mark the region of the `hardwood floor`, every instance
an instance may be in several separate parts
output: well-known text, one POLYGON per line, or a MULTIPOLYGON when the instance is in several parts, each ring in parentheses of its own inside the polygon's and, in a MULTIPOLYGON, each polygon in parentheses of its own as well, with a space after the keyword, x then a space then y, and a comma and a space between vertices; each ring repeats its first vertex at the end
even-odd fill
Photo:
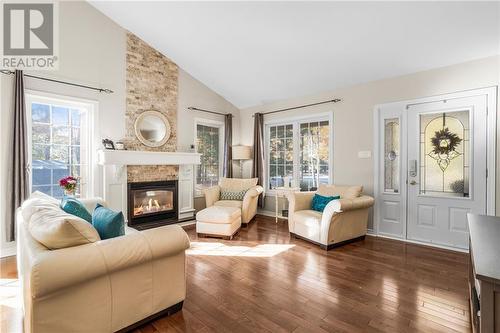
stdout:
MULTIPOLYGON (((259 216, 248 228, 243 228, 233 241, 208 238, 198 239, 194 230, 187 230, 192 242, 187 261, 188 291, 183 310, 169 317, 161 318, 133 331, 137 333, 187 332, 470 332, 470 327, 467 296, 466 254, 459 253, 373 237, 326 252, 318 247, 301 240, 289 238, 286 222, 274 223, 274 219, 259 216)), ((5 328, 19 329, 20 315, 18 311, 2 311, 2 332, 13 332, 5 328)), ((1 280, 15 277, 15 264, 11 259, 1 260, 1 280)))

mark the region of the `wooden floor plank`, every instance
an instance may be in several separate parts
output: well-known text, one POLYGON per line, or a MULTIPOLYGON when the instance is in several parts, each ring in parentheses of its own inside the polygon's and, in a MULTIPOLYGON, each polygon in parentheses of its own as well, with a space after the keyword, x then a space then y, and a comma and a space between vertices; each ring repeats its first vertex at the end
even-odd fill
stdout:
MULTIPOLYGON (((187 231, 194 247, 187 254, 187 278, 188 288, 183 310, 169 317, 162 317, 135 330, 136 333, 192 332, 382 332, 470 332, 470 318, 467 295, 467 254, 372 237, 327 252, 310 243, 289 237, 286 222, 274 223, 274 219, 258 216, 231 241, 209 238, 197 238, 194 228, 187 231), (216 254, 207 249, 212 246, 221 246, 216 254)), ((13 307, 4 307, 16 278, 15 257, 0 260, 0 309, 2 309, 0 332, 21 332, 21 312, 13 307)))

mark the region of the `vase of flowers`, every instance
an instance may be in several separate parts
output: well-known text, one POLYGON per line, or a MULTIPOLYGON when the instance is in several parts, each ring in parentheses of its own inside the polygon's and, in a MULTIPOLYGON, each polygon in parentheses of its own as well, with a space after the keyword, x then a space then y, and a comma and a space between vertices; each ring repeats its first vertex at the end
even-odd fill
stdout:
POLYGON ((64 194, 70 196, 74 196, 75 194, 78 181, 76 177, 71 176, 67 176, 59 180, 59 184, 64 190, 64 194))

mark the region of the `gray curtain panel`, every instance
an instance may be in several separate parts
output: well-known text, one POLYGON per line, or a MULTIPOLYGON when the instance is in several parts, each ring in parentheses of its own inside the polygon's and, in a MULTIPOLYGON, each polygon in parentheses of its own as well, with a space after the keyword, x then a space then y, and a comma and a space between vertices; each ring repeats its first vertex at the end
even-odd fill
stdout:
POLYGON ((225 124, 224 131, 224 144, 223 167, 223 176, 227 178, 233 178, 232 167, 232 114, 226 114, 224 124, 225 124))
POLYGON ((13 122, 12 132, 11 149, 12 155, 9 186, 8 193, 11 193, 7 197, 9 201, 7 204, 8 211, 7 230, 7 241, 14 241, 16 232, 15 221, 15 211, 29 195, 28 157, 27 144, 27 128, 25 102, 23 71, 15 70, 15 76, 13 122))
MULTIPOLYGON (((252 178, 258 178, 258 184, 264 187, 264 171, 265 167, 264 150, 264 114, 260 113, 254 113, 254 140, 253 155, 253 159, 252 178)), ((258 203, 259 207, 264 208, 264 193, 259 196, 258 203)))

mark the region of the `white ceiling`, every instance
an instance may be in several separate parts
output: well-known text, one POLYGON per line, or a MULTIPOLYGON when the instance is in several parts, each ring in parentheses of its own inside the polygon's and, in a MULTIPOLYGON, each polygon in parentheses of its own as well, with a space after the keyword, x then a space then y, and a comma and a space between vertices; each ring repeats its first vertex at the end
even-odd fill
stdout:
POLYGON ((103 2, 91 1, 92 5, 122 26, 137 35, 173 60, 182 68, 237 106, 241 108, 283 99, 321 92, 359 83, 421 71, 489 56, 499 53, 499 3, 449 2, 201 2, 103 2))

